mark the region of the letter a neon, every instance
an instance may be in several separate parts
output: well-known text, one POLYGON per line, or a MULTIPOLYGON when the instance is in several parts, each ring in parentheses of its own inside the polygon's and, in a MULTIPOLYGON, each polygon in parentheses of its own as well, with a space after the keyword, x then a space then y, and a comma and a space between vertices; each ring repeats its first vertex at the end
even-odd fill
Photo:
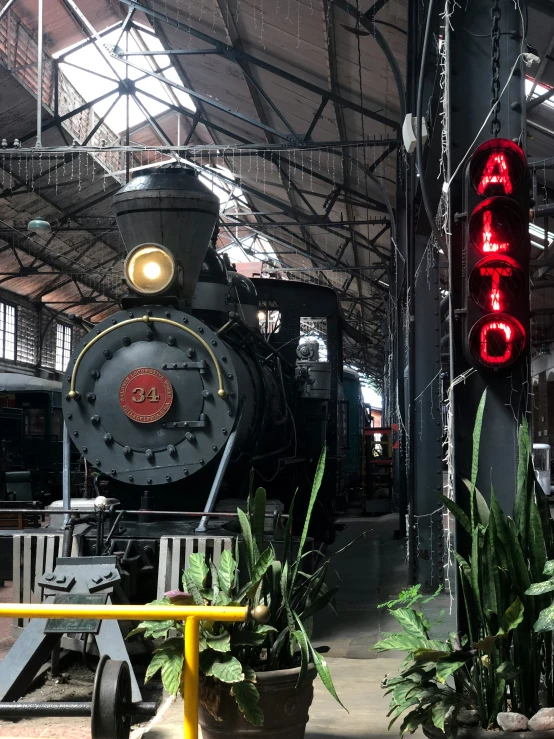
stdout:
MULTIPOLYGON (((483 170, 479 184, 477 189, 479 194, 485 195, 490 186, 502 188, 504 196, 512 194, 513 186, 509 169, 508 160, 504 152, 498 151, 489 155, 483 170)), ((497 191, 496 194, 502 194, 497 191)))

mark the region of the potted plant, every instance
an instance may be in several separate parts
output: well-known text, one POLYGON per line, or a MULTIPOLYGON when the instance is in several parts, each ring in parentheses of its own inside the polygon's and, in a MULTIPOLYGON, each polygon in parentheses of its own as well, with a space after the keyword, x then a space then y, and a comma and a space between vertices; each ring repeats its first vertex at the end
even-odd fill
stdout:
POLYGON ((472 478, 466 483, 469 493, 469 513, 443 495, 442 500, 471 541, 471 554, 466 557, 456 554, 460 572, 459 583, 466 615, 467 635, 451 635, 447 641, 432 639, 432 625, 418 607, 423 601, 418 589, 401 594, 400 598, 386 605, 402 627, 403 632, 388 634, 373 647, 378 651, 395 649, 409 652, 398 676, 385 680, 384 686, 391 695, 390 709, 393 721, 406 713, 400 728, 401 735, 420 726, 430 735, 437 731, 455 735, 460 725, 471 722, 486 730, 498 726, 519 730, 527 728, 527 720, 539 711, 542 701, 551 706, 554 699, 551 664, 553 650, 552 631, 542 632, 540 627, 547 623, 545 617, 535 624, 539 610, 545 607, 545 592, 553 589, 541 581, 554 570, 554 564, 546 562, 554 556, 554 542, 548 506, 541 491, 536 487, 527 425, 524 419, 519 432, 519 455, 517 492, 512 517, 504 516, 491 485, 490 507, 476 487, 481 429, 486 400, 486 390, 478 408, 473 437, 472 478))
MULTIPOLYGON (((296 553, 293 557, 291 532, 294 501, 291 506, 280 558, 276 556, 273 545, 264 543, 265 490, 260 488, 249 498, 247 511, 238 510, 242 543, 237 542, 234 554, 224 550, 217 567, 202 554, 191 554, 189 567, 183 574, 184 593, 168 593, 161 603, 182 602, 219 605, 246 605, 253 611, 266 616, 265 623, 226 623, 205 621, 201 623, 200 654, 201 685, 200 694, 200 722, 205 739, 232 735, 236 737, 267 736, 276 731, 281 739, 303 739, 313 692, 313 681, 318 674, 329 691, 340 704, 321 648, 313 647, 311 639, 314 614, 326 606, 332 607, 337 588, 328 589, 324 581, 331 559, 306 548, 308 529, 323 475, 326 451, 324 447, 318 463, 305 521, 296 553), (317 561, 311 573, 305 565, 311 556, 317 561)), ((163 623, 143 622, 133 633, 142 632, 146 637, 164 639, 156 649, 146 674, 147 681, 160 670, 164 686, 170 694, 176 695, 181 684, 183 644, 182 636, 172 637, 169 632, 181 624, 168 621, 163 623)))

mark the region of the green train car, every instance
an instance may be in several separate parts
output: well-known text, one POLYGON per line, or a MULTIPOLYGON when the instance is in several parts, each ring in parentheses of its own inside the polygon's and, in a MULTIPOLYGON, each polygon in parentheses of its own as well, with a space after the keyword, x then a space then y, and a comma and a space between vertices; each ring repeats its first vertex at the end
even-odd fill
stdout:
POLYGON ((0 453, 1 467, 6 471, 30 471, 34 497, 44 503, 61 497, 62 482, 63 430, 63 418, 61 404, 61 383, 41 378, 18 373, 0 373, 0 453))
POLYGON ((343 388, 348 410, 347 422, 348 430, 348 444, 346 452, 345 469, 347 487, 353 487, 360 484, 362 467, 362 452, 364 417, 364 403, 359 374, 353 370, 345 368, 343 374, 343 388))

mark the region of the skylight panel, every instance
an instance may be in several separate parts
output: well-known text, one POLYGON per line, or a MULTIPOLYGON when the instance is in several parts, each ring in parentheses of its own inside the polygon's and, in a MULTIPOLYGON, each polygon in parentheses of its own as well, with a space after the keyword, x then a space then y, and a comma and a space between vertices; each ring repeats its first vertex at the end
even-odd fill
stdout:
MULTIPOLYGON (((94 43, 76 49, 70 53, 60 62, 63 73, 84 99, 89 102, 113 90, 114 95, 118 94, 119 77, 136 81, 136 94, 139 104, 130 96, 129 101, 129 124, 131 128, 144 122, 148 119, 141 105, 152 118, 171 109, 164 103, 179 104, 184 108, 193 112, 196 108, 190 96, 177 88, 168 85, 145 73, 153 71, 157 74, 163 74, 177 84, 181 83, 174 68, 164 69, 171 64, 168 55, 158 55, 151 57, 139 55, 145 47, 149 50, 163 50, 163 46, 157 37, 144 33, 135 38, 131 32, 120 41, 121 29, 116 28, 102 38, 103 43, 108 49, 119 42, 119 48, 128 47, 128 52, 139 52, 129 57, 129 61, 146 71, 141 71, 125 64, 125 57, 105 59, 94 43), (140 92, 149 92, 157 101, 140 92)), ((105 119, 105 124, 116 133, 122 133, 127 127, 126 99, 124 95, 105 119)), ((94 104, 93 109, 98 116, 103 116, 114 102, 114 97, 110 96, 104 100, 94 104)), ((58 53, 63 55, 67 50, 58 53)))
MULTIPOLYGON (((539 83, 537 83, 534 89, 531 99, 535 98, 550 91, 552 87, 539 83)), ((525 82, 525 90, 527 97, 530 93, 534 83, 534 79, 526 77, 525 82)), ((546 108, 554 109, 554 96, 541 103, 539 107, 543 106, 546 108)))

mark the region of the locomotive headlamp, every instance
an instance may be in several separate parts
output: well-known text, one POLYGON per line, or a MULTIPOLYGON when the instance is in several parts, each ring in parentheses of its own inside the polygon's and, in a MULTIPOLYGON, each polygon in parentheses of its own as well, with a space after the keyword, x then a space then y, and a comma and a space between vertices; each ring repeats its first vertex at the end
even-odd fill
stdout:
POLYGON ((156 295, 166 290, 172 283, 176 272, 174 258, 166 248, 157 244, 143 244, 134 248, 127 256, 124 267, 125 278, 129 286, 137 292, 147 295, 156 295))

